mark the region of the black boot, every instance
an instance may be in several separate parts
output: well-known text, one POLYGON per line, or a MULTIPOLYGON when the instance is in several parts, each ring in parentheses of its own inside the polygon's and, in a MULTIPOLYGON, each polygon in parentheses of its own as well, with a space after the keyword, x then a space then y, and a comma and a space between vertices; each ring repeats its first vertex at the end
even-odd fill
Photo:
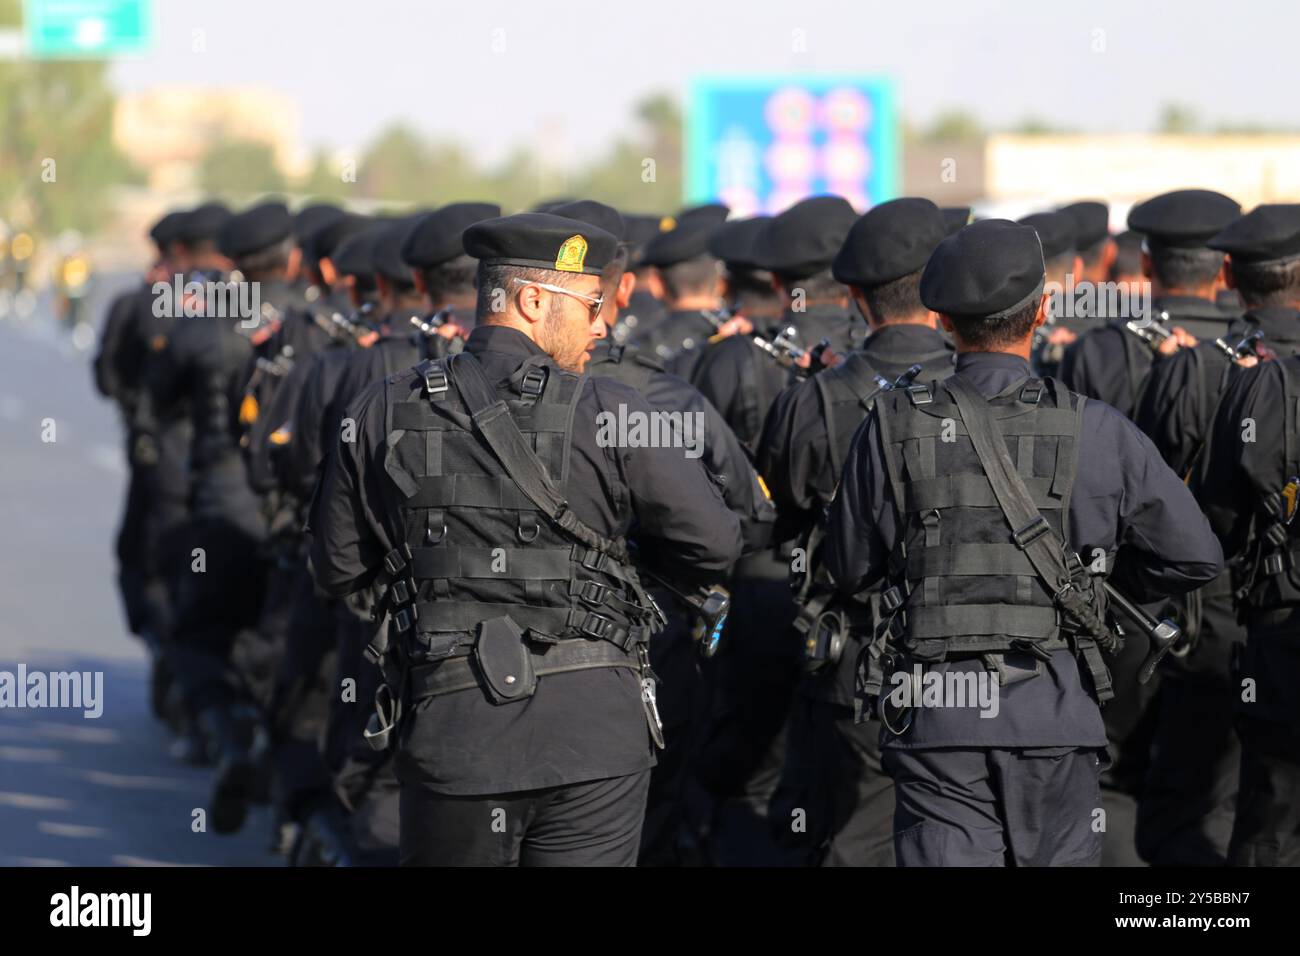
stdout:
POLYGON ((199 718, 199 726, 214 744, 218 755, 217 770, 209 806, 213 831, 223 834, 238 832, 244 823, 255 782, 255 767, 249 752, 248 733, 239 727, 226 707, 214 706, 204 711, 199 718))

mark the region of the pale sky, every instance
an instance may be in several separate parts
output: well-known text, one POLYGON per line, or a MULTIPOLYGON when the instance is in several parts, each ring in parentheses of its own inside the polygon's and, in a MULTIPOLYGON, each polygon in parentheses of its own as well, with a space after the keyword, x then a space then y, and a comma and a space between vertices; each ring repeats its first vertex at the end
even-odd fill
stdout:
POLYGON ((895 78, 903 117, 922 125, 948 106, 968 108, 988 124, 1013 124, 1029 115, 1092 131, 1149 129, 1166 101, 1189 104, 1208 122, 1250 122, 1300 127, 1295 46, 1300 10, 1293 0, 1098 0, 1092 3, 1055 0, 897 0, 622 0, 461 0, 157 0, 157 47, 150 56, 115 63, 111 76, 121 91, 173 84, 266 86, 299 102, 304 144, 354 150, 388 123, 400 120, 437 139, 460 139, 480 161, 495 162, 521 140, 588 158, 629 127, 631 107, 642 95, 662 90, 681 98, 691 75, 817 72, 886 74, 895 78), (193 52, 195 30, 201 30, 206 52, 193 52))

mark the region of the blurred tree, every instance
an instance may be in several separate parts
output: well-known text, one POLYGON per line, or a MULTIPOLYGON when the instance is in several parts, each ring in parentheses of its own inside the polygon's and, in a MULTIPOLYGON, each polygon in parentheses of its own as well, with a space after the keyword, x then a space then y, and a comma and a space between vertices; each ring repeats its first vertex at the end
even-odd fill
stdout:
POLYGON ((297 186, 298 191, 330 200, 344 200, 351 197, 356 191, 355 185, 344 178, 345 169, 341 163, 324 150, 319 150, 314 154, 310 171, 297 186))
POLYGON ((1010 129, 1012 133, 1022 135, 1046 135, 1068 133, 1072 131, 1067 128, 1059 126, 1039 117, 1031 116, 1021 120, 1010 129))
POLYGON ((571 180, 568 192, 601 201, 629 211, 669 213, 680 208, 683 184, 682 155, 682 119, 679 107, 670 96, 657 94, 643 100, 635 107, 640 126, 635 137, 616 140, 605 158, 589 167, 571 180))
POLYGON ((206 193, 228 199, 235 199, 252 194, 282 192, 286 185, 285 178, 276 166, 273 148, 267 142, 237 141, 219 141, 211 146, 199 163, 197 174, 199 186, 206 193))
POLYGON ((936 116, 921 134, 922 140, 928 142, 944 142, 977 140, 985 136, 985 131, 978 118, 968 111, 958 108, 944 110, 936 116))
POLYGON ((357 190, 362 196, 378 199, 398 199, 418 201, 431 193, 432 169, 428 144, 419 134, 399 123, 385 129, 364 151, 357 168, 357 190))
MULTIPOLYGON (((112 143, 113 95, 106 81, 106 63, 95 61, 0 60, 0 194, 0 218, 48 235, 69 227, 88 233, 104 222, 111 208, 110 187, 139 178, 112 143)), ((20 0, 0 0, 0 27, 21 24, 20 0)))
POLYGON ((1199 121, 1195 110, 1185 105, 1169 103, 1162 106, 1157 125, 1157 132, 1168 134, 1185 134, 1198 132, 1199 121))

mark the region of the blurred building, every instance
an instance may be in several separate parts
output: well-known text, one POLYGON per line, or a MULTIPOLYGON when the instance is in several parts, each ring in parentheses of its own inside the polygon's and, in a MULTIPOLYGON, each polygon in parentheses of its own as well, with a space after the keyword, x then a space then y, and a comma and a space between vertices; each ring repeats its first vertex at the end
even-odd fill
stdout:
POLYGON ((291 179, 306 173, 310 161, 300 141, 300 108, 291 96, 260 88, 201 89, 172 86, 119 96, 114 121, 114 143, 137 167, 145 171, 151 189, 168 194, 195 188, 198 164, 212 144, 227 141, 263 142, 272 148, 278 169, 291 179))

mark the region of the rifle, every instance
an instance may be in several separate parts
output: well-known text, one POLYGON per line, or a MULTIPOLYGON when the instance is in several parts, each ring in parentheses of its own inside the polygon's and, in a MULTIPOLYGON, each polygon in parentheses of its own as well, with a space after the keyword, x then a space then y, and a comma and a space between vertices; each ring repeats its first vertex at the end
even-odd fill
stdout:
MULTIPOLYGON (((1148 344, 1153 351, 1157 351, 1162 343, 1172 336, 1172 332, 1158 320, 1147 320, 1145 323, 1139 320, 1125 322, 1124 328, 1148 344)), ((1167 312, 1161 315, 1167 317, 1167 312)))
POLYGON ((1259 357, 1258 345, 1264 337, 1264 332, 1257 329, 1239 341, 1235 346, 1230 344, 1223 338, 1216 338, 1213 344, 1223 352, 1233 362, 1251 355, 1259 357))

